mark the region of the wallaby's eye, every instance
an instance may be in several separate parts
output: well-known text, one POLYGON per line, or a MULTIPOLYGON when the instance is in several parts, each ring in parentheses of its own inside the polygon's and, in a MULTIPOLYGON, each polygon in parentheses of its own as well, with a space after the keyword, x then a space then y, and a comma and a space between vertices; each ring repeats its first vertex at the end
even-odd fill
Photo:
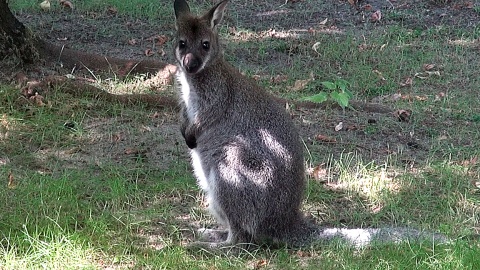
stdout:
POLYGON ((202 44, 204 50, 209 50, 210 46, 210 42, 206 41, 205 40, 202 44))
POLYGON ((186 42, 184 40, 180 40, 178 44, 179 49, 184 49, 186 46, 186 42))

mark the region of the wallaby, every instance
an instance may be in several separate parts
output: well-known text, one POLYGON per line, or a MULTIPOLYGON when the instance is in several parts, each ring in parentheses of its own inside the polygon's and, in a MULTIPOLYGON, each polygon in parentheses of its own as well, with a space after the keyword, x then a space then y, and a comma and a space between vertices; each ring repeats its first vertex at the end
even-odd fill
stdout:
MULTIPOLYGON (((174 50, 178 67, 176 75, 181 101, 181 132, 189 148, 195 175, 199 185, 205 192, 210 211, 225 230, 205 230, 201 246, 212 248, 246 243, 257 244, 279 244, 294 247, 304 246, 318 241, 339 238, 357 246, 365 245, 372 241, 395 241, 405 239, 416 239, 425 234, 417 230, 400 228, 366 229, 349 229, 323 228, 305 219, 300 210, 305 187, 305 177, 303 145, 294 125, 286 111, 266 92, 224 60, 217 32, 228 1, 221 1, 201 17, 192 15, 186 0, 175 0, 174 9, 176 18, 177 42, 174 50)), ((426 234, 432 240, 444 240, 441 236, 426 234)))

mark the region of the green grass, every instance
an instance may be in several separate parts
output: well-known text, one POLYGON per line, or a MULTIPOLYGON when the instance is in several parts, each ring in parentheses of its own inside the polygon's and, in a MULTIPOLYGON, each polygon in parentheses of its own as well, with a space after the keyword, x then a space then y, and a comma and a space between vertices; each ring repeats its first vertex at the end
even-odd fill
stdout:
MULTIPOLYGON (((46 106, 37 106, 22 99, 17 88, 10 85, 0 85, 0 180, 0 257, 0 269, 480 269, 480 245, 473 235, 480 225, 480 168, 476 160, 480 153, 478 74, 480 60, 475 46, 470 45, 480 34, 480 30, 466 31, 446 27, 424 30, 395 27, 371 30, 363 37, 357 33, 307 35, 289 39, 276 39, 244 29, 248 38, 231 37, 222 29, 226 45, 226 57, 248 75, 258 75, 260 84, 276 94, 296 99, 315 94, 320 88, 319 82, 342 78, 351 83, 350 89, 359 100, 397 93, 427 96, 426 100, 403 100, 389 104, 398 108, 411 108, 415 113, 411 123, 403 125, 385 115, 376 126, 366 127, 364 138, 380 134, 393 126, 400 132, 426 134, 430 147, 423 162, 413 167, 403 164, 401 152, 389 155, 384 164, 366 159, 347 143, 343 153, 331 153, 328 146, 308 145, 308 161, 312 166, 324 162, 328 174, 324 182, 309 178, 304 209, 324 225, 344 227, 403 225, 444 233, 454 240, 452 244, 408 243, 354 249, 337 243, 297 250, 263 248, 239 254, 218 254, 189 250, 184 243, 192 241, 194 229, 214 223, 202 208, 202 197, 193 178, 183 144, 175 145, 176 125, 170 112, 164 113, 165 120, 150 117, 155 113, 139 104, 129 106, 54 92, 46 96, 46 106), (436 64, 441 75, 415 79, 411 87, 403 88, 398 85, 423 70, 423 64, 436 64), (297 80, 309 80, 311 71, 315 79, 298 91, 291 90, 297 80), (272 76, 289 75, 283 80, 272 82, 272 76), (448 94, 444 99, 434 100, 440 91, 448 94), (135 148, 139 153, 130 154, 128 148, 135 148), (74 129, 66 127, 64 123, 74 123, 74 129), (311 48, 318 42, 317 51, 311 48)), ((79 12, 104 12, 109 6, 116 6, 118 14, 148 19, 171 18, 171 2, 133 1, 90 1, 74 2, 79 12)), ((11 1, 10 6, 16 11, 37 12, 37 2, 11 1)), ((111 91, 129 91, 129 81, 109 81, 111 91)), ((332 110, 326 109, 323 117, 333 117, 332 110)))

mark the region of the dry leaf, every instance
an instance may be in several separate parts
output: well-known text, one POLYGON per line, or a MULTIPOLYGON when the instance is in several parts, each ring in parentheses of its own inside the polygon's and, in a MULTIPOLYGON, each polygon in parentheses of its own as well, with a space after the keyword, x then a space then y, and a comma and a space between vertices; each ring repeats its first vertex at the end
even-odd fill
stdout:
POLYGON ((371 15, 371 21, 373 22, 377 22, 381 20, 382 15, 380 10, 378 10, 374 12, 371 15))
POLYGON ((461 165, 464 166, 473 166, 477 164, 478 162, 478 157, 476 156, 473 157, 468 160, 465 160, 461 162, 461 165))
POLYGON ((325 167, 325 163, 317 165, 313 168, 309 168, 307 171, 308 175, 314 179, 318 181, 325 181, 327 176, 327 170, 325 167))
POLYGON ((326 18, 318 24, 322 25, 326 25, 326 24, 328 20, 328 18, 326 18))
POLYGON ((327 135, 318 134, 315 138, 316 140, 327 143, 336 143, 336 139, 333 137, 325 136, 327 135))
POLYGON ((413 78, 409 77, 407 77, 404 82, 402 82, 401 81, 400 86, 404 87, 408 86, 412 86, 413 82, 413 78))
POLYGON ((135 45, 137 43, 136 39, 130 39, 129 41, 128 39, 128 44, 131 45, 135 45))
POLYGON ((32 101, 38 106, 45 106, 45 103, 43 101, 44 97, 39 94, 38 93, 37 91, 34 95, 29 98, 32 101))
POLYGON ((415 74, 414 77, 424 80, 424 79, 428 79, 431 75, 441 76, 441 75, 440 71, 426 71, 424 72, 420 72, 415 74))
POLYGON ((289 77, 286 75, 277 75, 273 77, 271 77, 270 82, 273 83, 278 83, 285 82, 287 81, 289 77))
POLYGON ((48 1, 50 0, 46 0, 40 3, 40 5, 41 9, 46 12, 47 11, 49 11, 51 6, 50 2, 48 1))
POLYGON ((376 73, 381 80, 384 81, 386 80, 383 75, 382 72, 381 72, 378 70, 374 69, 373 72, 376 73))
POLYGON ((434 64, 424 64, 423 66, 423 70, 425 71, 429 71, 433 69, 436 65, 434 64))
POLYGON ((368 4, 367 4, 362 7, 365 11, 371 11, 373 9, 372 5, 368 4))
POLYGON ((59 2, 61 6, 64 6, 62 7, 67 8, 73 10, 73 8, 74 8, 72 3, 70 1, 66 0, 60 0, 59 2))
POLYGON ((254 268, 255 269, 259 269, 268 265, 268 261, 266 260, 260 260, 256 262, 254 268))
POLYGON ((320 42, 316 42, 312 47, 313 50, 318 54, 320 54, 317 50, 320 45, 321 47, 322 43, 320 42))
POLYGON ((167 42, 168 41, 168 37, 164 35, 156 35, 146 39, 148 41, 155 41, 155 43, 157 46, 161 46, 167 42))
POLYGON ((343 129, 343 122, 339 122, 335 127, 335 131, 337 132, 343 129))
POLYGON ((310 73, 310 78, 308 79, 303 80, 299 80, 295 81, 295 83, 292 89, 293 91, 297 91, 302 90, 306 87, 307 84, 314 80, 314 76, 313 73, 314 72, 310 73))
POLYGON ((120 133, 116 133, 112 135, 112 141, 114 142, 118 142, 122 140, 123 140, 123 135, 120 133))
POLYGON ((438 141, 446 140, 449 138, 445 135, 442 135, 437 138, 438 141))
MULTIPOLYGON (((352 124, 353 125, 349 125, 344 129, 347 131, 354 131, 358 129, 358 127, 356 125, 352 124)), ((370 118, 369 121, 371 120, 370 118)))
POLYGON ((124 154, 129 155, 136 155, 140 153, 141 152, 137 149, 133 148, 127 148, 126 150, 125 148, 124 154))
POLYGON ((439 101, 444 98, 445 98, 446 94, 444 92, 440 92, 436 95, 435 96, 435 101, 439 101))
POLYGON ((15 184, 13 173, 10 171, 8 175, 8 183, 7 187, 10 189, 14 189, 16 186, 16 182, 15 184))
POLYGON ((350 4, 351 5, 356 8, 357 6, 358 0, 348 0, 348 1, 350 4))
POLYGON ((117 11, 116 7, 111 6, 107 8, 107 13, 109 13, 111 15, 116 15, 118 13, 118 9, 117 11))
POLYGON ((411 117, 412 111, 410 110, 403 110, 401 109, 394 112, 394 116, 401 122, 409 122, 411 117))
POLYGON ((150 57, 154 55, 154 52, 150 49, 146 49, 144 53, 147 57, 150 57))

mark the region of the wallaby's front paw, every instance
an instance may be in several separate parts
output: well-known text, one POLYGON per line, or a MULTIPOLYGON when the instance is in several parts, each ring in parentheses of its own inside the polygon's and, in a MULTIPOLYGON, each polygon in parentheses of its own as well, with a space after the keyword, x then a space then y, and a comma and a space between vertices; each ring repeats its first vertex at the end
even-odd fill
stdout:
POLYGON ((185 141, 189 149, 193 149, 197 147, 197 143, 195 137, 191 138, 185 138, 185 141))

